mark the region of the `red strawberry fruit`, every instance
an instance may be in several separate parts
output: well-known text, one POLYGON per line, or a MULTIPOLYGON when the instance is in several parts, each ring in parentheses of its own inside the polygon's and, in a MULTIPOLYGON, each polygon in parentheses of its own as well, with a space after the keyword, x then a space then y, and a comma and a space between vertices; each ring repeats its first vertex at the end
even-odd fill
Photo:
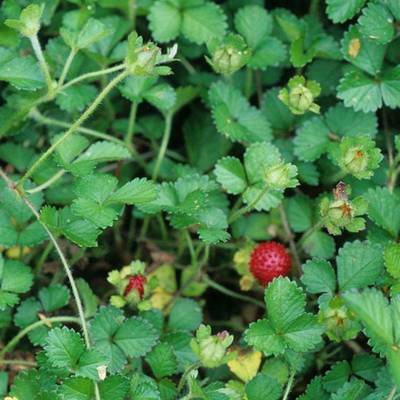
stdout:
POLYGON ((146 284, 147 280, 145 276, 140 274, 136 274, 129 277, 129 280, 124 292, 124 296, 127 296, 132 290, 136 290, 140 297, 140 299, 143 299, 144 293, 144 285, 146 284))
POLYGON ((250 270, 254 277, 258 280, 261 285, 265 286, 276 277, 281 276, 285 276, 289 274, 292 264, 291 258, 286 249, 282 244, 272 241, 259 243, 252 251, 250 261, 250 270))

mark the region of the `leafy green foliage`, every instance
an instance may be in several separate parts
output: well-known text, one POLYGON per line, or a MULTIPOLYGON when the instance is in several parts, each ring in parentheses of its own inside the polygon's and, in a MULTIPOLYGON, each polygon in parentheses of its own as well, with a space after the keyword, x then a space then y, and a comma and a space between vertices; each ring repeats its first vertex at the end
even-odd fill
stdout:
POLYGON ((276 400, 296 397, 300 400, 396 400, 400 386, 399 325, 400 263, 400 140, 397 111, 400 106, 399 0, 335 0, 265 4, 260 0, 149 0, 132 1, 105 0, 5 1, 0 4, 0 339, 0 397, 12 400, 165 400, 186 399, 225 400, 276 400), (281 243, 291 268, 262 288, 253 275, 257 261, 279 272, 280 257, 272 252, 259 261, 253 249, 267 240, 281 243))

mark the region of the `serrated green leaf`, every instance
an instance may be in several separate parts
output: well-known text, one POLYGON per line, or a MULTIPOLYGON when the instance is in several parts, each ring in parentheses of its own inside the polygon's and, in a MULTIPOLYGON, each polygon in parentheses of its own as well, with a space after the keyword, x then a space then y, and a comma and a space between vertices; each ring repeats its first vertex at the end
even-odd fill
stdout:
POLYGON ((64 381, 60 388, 60 392, 65 400, 91 400, 94 395, 94 386, 92 381, 86 378, 80 377, 74 378, 69 378, 64 381))
POLYGON ((107 360, 105 355, 95 349, 91 349, 83 352, 79 359, 79 362, 76 369, 75 373, 76 375, 88 378, 92 380, 98 380, 100 379, 98 371, 98 367, 107 367, 108 360, 107 360))
POLYGON ((343 38, 341 51, 345 59, 362 70, 372 75, 378 74, 381 70, 385 53, 385 47, 373 40, 362 35, 357 27, 358 26, 352 26, 343 38))
POLYGON ((68 304, 70 296, 69 290, 66 286, 58 284, 54 284, 39 290, 38 296, 42 304, 45 311, 49 313, 61 308, 68 304))
POLYGON ((209 93, 210 102, 215 123, 218 131, 228 137, 231 141, 257 142, 271 139, 271 129, 269 123, 263 116, 259 110, 251 106, 238 90, 221 81, 211 85, 209 93))
POLYGON ((303 266, 303 274, 301 278, 302 283, 306 286, 306 288, 309 293, 327 293, 331 294, 335 292, 336 284, 336 275, 331 265, 328 261, 321 259, 313 259, 307 261, 303 266))
POLYGON ((104 24, 99 20, 92 18, 90 18, 79 32, 75 45, 79 49, 87 48, 88 47, 102 39, 108 35, 111 34, 111 30, 104 24))
POLYGON ((150 11, 148 17, 152 34, 155 40, 162 43, 170 41, 176 38, 179 34, 181 29, 182 19, 181 15, 178 8, 168 2, 164 1, 157 1, 151 6, 150 11))
POLYGON ((156 342, 158 338, 158 334, 151 324, 147 321, 138 317, 132 317, 132 318, 125 320, 117 330, 114 336, 114 341, 128 357, 137 357, 142 356, 149 352, 156 342))
POLYGON ((197 6, 188 8, 184 10, 181 28, 182 34, 189 40, 197 44, 202 44, 207 42, 216 37, 219 38, 224 36, 227 27, 225 14, 219 6, 212 2, 208 2, 197 6))
POLYGON ((24 293, 28 291, 31 287, 33 283, 33 275, 30 268, 26 265, 19 261, 13 260, 5 260, 4 263, 0 257, 0 277, 1 283, 0 290, 17 293, 24 293))
POLYGON ((352 378, 350 381, 345 383, 342 388, 340 388, 337 392, 332 395, 331 400, 361 400, 365 399, 367 395, 372 391, 365 382, 356 378, 352 378))
POLYGON ((145 204, 152 201, 156 199, 157 193, 156 187, 154 183, 144 178, 135 178, 135 179, 127 183, 116 191, 109 197, 108 201, 111 203, 116 202, 114 203, 137 204, 145 204))
POLYGON ((320 157, 323 153, 327 151, 329 143, 329 130, 321 117, 314 117, 311 119, 306 121, 296 132, 296 136, 294 140, 294 152, 299 159, 305 161, 314 161, 320 157))
POLYGON ((371 382, 375 382, 377 376, 383 365, 382 360, 375 356, 370 354, 366 354, 361 353, 354 356, 354 357, 351 363, 352 372, 356 375, 366 380, 371 382))
POLYGON ((287 215, 289 224, 294 232, 303 232, 310 228, 312 224, 313 210, 313 203, 311 199, 304 195, 297 195, 290 198, 285 202, 285 208, 287 215))
POLYGON ((337 391, 341 386, 347 382, 350 376, 351 372, 351 367, 347 361, 339 361, 333 365, 329 371, 324 375, 323 380, 323 385, 324 389, 331 393, 337 391))
POLYGON ((146 355, 146 361, 150 366, 154 375, 158 380, 164 377, 172 375, 177 372, 177 360, 172 348, 169 344, 165 343, 160 343, 153 348, 151 352, 146 355))
POLYGON ((46 340, 45 351, 51 363, 56 367, 65 368, 71 371, 75 370, 78 364, 79 359, 86 349, 82 338, 79 333, 75 332, 74 330, 64 327, 62 328, 55 328, 50 331, 46 340))
POLYGON ((2 48, 0 51, 0 80, 8 82, 16 88, 23 90, 31 90, 29 91, 40 89, 44 86, 44 78, 38 64, 32 56, 20 57, 8 50, 2 48))
POLYGON ((394 237, 396 238, 400 230, 400 204, 399 197, 395 194, 390 192, 388 189, 379 187, 369 190, 364 196, 364 197, 368 203, 368 217, 376 224, 390 233, 394 237))
POLYGON ((379 245, 367 242, 354 241, 356 242, 347 242, 339 251, 336 259, 337 265, 338 281, 340 290, 345 291, 354 288, 362 288, 375 283, 383 271, 383 248, 379 245))
POLYGON ((244 168, 239 159, 232 157, 226 157, 219 160, 214 170, 214 173, 218 182, 219 182, 226 192, 232 194, 239 194, 243 192, 246 188, 247 184, 246 175, 244 168))
POLYGON ((168 326, 169 330, 186 331, 193 331, 197 329, 200 324, 202 320, 202 312, 200 307, 197 302, 191 299, 178 299, 174 304, 170 314, 168 322, 168 326))
POLYGON ((333 22, 338 23, 342 23, 353 17, 357 13, 358 13, 363 6, 367 0, 327 0, 327 12, 328 16, 333 22))
POLYGON ((259 373, 250 381, 246 385, 245 390, 248 400, 278 400, 281 396, 282 392, 282 388, 280 384, 276 380, 269 376, 261 373, 259 373))
POLYGON ((121 400, 125 399, 127 394, 129 390, 129 382, 127 378, 123 376, 119 375, 110 376, 103 381, 99 382, 99 388, 101 399, 106 400, 121 400))
POLYGON ((392 317, 387 300, 382 293, 376 289, 366 289, 360 293, 353 291, 344 294, 343 297, 346 304, 352 312, 354 312, 358 320, 362 322, 366 328, 366 332, 370 339, 374 350, 381 353, 386 351, 387 347, 393 343, 393 326, 392 317))
POLYGON ((383 44, 389 43, 394 36, 395 32, 394 22, 393 17, 387 8, 383 4, 370 3, 362 10, 362 14, 357 23, 360 25, 360 30, 363 34, 371 39, 383 44))
POLYGON ((79 111, 83 111, 85 107, 91 103, 96 96, 97 92, 96 88, 92 85, 84 84, 80 84, 66 88, 61 91, 56 98, 56 102, 59 107, 63 110, 69 113, 73 113, 79 111))
POLYGON ((176 93, 172 86, 165 84, 160 84, 154 86, 146 91, 144 95, 145 100, 147 101, 155 107, 162 112, 167 112, 172 109, 176 101, 176 93))

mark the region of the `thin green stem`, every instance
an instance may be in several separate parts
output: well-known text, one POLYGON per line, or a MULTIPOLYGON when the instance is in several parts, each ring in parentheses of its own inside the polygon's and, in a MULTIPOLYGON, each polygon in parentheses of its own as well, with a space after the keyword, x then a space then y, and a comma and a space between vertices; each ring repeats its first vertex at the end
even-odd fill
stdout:
POLYGON ((26 327, 22 330, 10 340, 0 352, 0 358, 4 358, 4 355, 8 353, 13 350, 18 343, 30 332, 37 328, 50 323, 54 323, 58 322, 65 323, 72 323, 81 324, 80 318, 69 316, 60 316, 56 317, 51 317, 41 320, 37 321, 26 327))
POLYGON ((131 105, 130 113, 128 123, 128 128, 126 136, 124 141, 126 146, 130 151, 132 154, 136 155, 137 153, 136 149, 133 143, 133 138, 134 134, 136 117, 137 113, 138 106, 139 104, 137 102, 133 101, 131 105))
POLYGON ((62 177, 66 172, 66 171, 62 169, 59 171, 42 184, 32 189, 26 190, 27 193, 32 194, 40 192, 46 189, 51 186, 51 185, 62 177))
POLYGON ((231 290, 221 285, 208 277, 208 276, 204 275, 202 280, 205 283, 210 287, 230 297, 238 299, 243 301, 252 303, 262 308, 266 308, 265 307, 264 303, 258 300, 248 296, 244 295, 241 294, 231 290))
POLYGON ((394 385, 391 390, 386 400, 393 400, 397 392, 397 385, 394 385))
POLYGON ((112 67, 91 72, 81 75, 76 78, 71 80, 61 87, 59 88, 59 92, 60 91, 78 83, 84 80, 85 80, 109 74, 120 71, 126 68, 124 64, 119 64, 117 65, 112 67))
POLYGON ((72 48, 65 63, 64 67, 60 76, 57 86, 58 88, 62 88, 63 85, 68 73, 71 66, 72 62, 75 57, 77 53, 77 50, 73 48, 72 48))
POLYGON ((68 278, 75 301, 77 308, 82 327, 83 334, 86 345, 89 350, 90 346, 90 341, 82 303, 79 292, 76 285, 74 278, 72 274, 71 269, 55 237, 49 229, 46 224, 41 221, 39 214, 31 202, 27 199, 23 193, 19 192, 14 182, 12 182, 4 172, 0 168, 0 175, 2 179, 6 182, 10 189, 16 191, 20 196, 21 194, 23 200, 28 207, 36 218, 37 220, 43 227, 53 244, 56 250, 63 265, 66 274, 68 278))
POLYGON ((243 207, 232 213, 228 219, 228 223, 230 224, 234 222, 236 220, 242 215, 248 212, 253 209, 267 192, 269 187, 265 187, 259 194, 254 201, 250 204, 244 207, 243 207))
POLYGON ((48 65, 44 57, 42 49, 37 35, 33 35, 35 36, 30 37, 31 44, 37 59, 38 59, 40 67, 42 71, 45 78, 46 83, 48 90, 48 96, 53 99, 54 93, 55 95, 54 90, 53 84, 48 65))
POLYGON ((244 93, 246 98, 250 98, 252 92, 253 86, 253 70, 249 67, 246 68, 245 88, 244 93))
POLYGON ((187 71, 192 75, 196 73, 196 69, 193 66, 184 56, 180 55, 178 59, 187 71))
POLYGON ((325 221, 323 220, 325 219, 322 219, 315 224, 311 227, 302 235, 297 244, 298 244, 299 247, 302 247, 307 239, 315 232, 319 230, 323 227, 325 221))
POLYGON ((39 259, 36 264, 35 269, 34 268, 35 275, 38 275, 47 258, 54 246, 52 241, 49 241, 47 245, 43 251, 39 259))
POLYGON ((157 180, 160 170, 161 165, 165 156, 166 151, 168 146, 171 134, 172 122, 173 115, 172 113, 168 113, 165 117, 165 126, 162 140, 161 144, 156 161, 153 171, 152 178, 155 182, 157 180))
POLYGON ((290 392, 291 392, 295 376, 295 372, 292 372, 289 377, 282 400, 288 400, 290 392))
POLYGON ((124 71, 111 80, 108 84, 100 94, 96 98, 94 101, 83 113, 70 127, 67 131, 46 150, 34 163, 20 180, 18 184, 18 188, 22 189, 24 183, 36 170, 55 150, 62 143, 82 125, 85 120, 91 116, 98 106, 115 86, 128 76, 129 72, 128 71, 124 71))
POLYGON ((182 375, 180 380, 178 384, 177 391, 177 395, 179 395, 181 391, 182 391, 187 379, 188 375, 194 370, 198 369, 201 365, 201 363, 200 362, 196 362, 187 368, 182 375))
POLYGON ((279 210, 282 223, 284 230, 285 230, 286 236, 289 242, 289 246, 293 257, 295 267, 297 276, 301 276, 301 262, 294 239, 294 235, 291 230, 290 227, 284 206, 281 203, 278 208, 279 210))
POLYGON ((184 231, 184 234, 191 257, 191 264, 193 265, 197 265, 197 257, 196 253, 194 249, 193 242, 190 234, 188 230, 186 228, 184 231))
MULTIPOLYGON (((67 129, 71 128, 72 124, 62 121, 53 118, 47 117, 40 113, 37 109, 33 109, 30 113, 29 116, 36 121, 41 124, 49 126, 54 126, 61 127, 67 129)), ((102 132, 95 130, 83 127, 78 127, 75 131, 97 138, 106 140, 125 146, 124 141, 102 132)))
POLYGON ((0 359, 0 365, 9 365, 22 366, 31 367, 33 368, 37 366, 37 363, 35 362, 24 360, 16 360, 0 359))

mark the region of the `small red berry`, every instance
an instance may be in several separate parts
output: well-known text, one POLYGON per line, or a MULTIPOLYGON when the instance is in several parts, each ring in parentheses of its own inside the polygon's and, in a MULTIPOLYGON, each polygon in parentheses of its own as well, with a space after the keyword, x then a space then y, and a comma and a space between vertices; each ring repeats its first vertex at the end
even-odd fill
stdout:
POLYGON ((140 299, 143 299, 144 295, 144 285, 145 285, 147 281, 146 277, 140 274, 136 274, 129 277, 129 280, 124 292, 124 296, 127 296, 132 290, 136 290, 140 297, 140 299))
POLYGON ((275 278, 275 277, 288 275, 290 271, 292 263, 291 258, 286 249, 282 244, 272 241, 261 243, 254 248, 251 254, 250 263, 250 270, 254 277, 258 280, 261 285, 265 286, 275 278))

